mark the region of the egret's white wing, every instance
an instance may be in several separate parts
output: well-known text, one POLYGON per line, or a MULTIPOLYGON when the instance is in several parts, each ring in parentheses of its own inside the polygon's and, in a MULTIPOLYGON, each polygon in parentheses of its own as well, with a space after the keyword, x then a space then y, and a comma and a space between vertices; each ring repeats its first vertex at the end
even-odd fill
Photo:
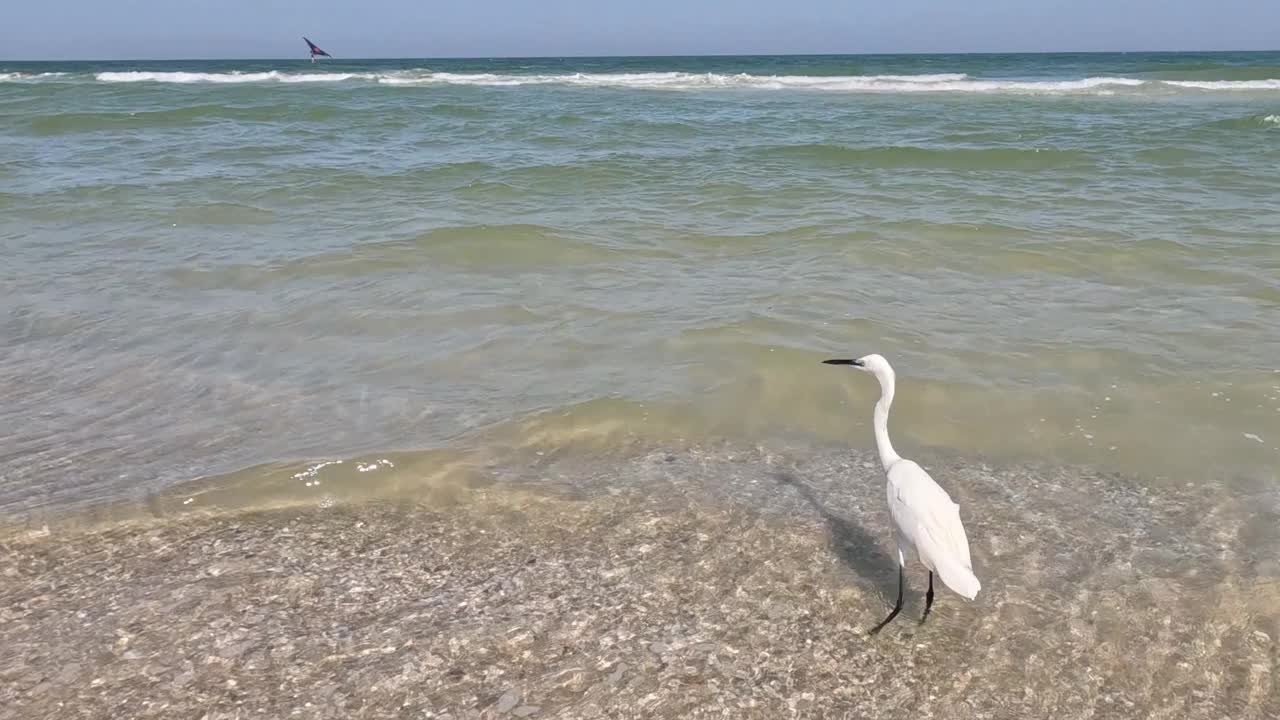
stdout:
POLYGON ((961 594, 971 597, 980 586, 972 573, 971 559, 967 538, 959 513, 959 507, 941 487, 914 461, 902 460, 890 467, 888 492, 891 515, 899 531, 910 538, 926 565, 938 571, 947 585, 961 594))

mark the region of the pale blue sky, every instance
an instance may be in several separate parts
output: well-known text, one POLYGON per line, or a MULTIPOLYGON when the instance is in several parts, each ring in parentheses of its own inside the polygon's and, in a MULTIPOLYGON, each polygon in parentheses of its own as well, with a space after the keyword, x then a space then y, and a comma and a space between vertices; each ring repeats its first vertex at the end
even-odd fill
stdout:
POLYGON ((13 0, 0 14, 0 58, 19 59, 250 58, 300 57, 306 54, 299 36, 305 34, 339 57, 408 57, 772 53, 970 52, 987 51, 1269 49, 1280 47, 1280 0, 804 0, 467 0, 13 0))

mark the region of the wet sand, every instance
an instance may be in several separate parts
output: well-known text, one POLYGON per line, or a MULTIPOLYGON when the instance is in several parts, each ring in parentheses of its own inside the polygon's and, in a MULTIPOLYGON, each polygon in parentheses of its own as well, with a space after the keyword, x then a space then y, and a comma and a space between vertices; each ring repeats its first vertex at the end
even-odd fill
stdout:
MULTIPOLYGON (((880 472, 867 456, 837 452, 817 457, 699 450, 644 453, 565 489, 563 483, 500 483, 452 494, 448 502, 404 499, 330 508, 297 507, 219 514, 197 513, 9 536, 0 547, 0 718, 412 718, 591 717, 872 718, 1272 718, 1280 716, 1277 640, 1280 636, 1280 589, 1273 494, 1264 486, 1235 489, 1230 502, 1201 487, 1153 490, 1118 477, 1081 470, 989 466, 938 459, 931 469, 962 505, 983 590, 974 604, 941 590, 928 622, 920 626, 924 570, 913 565, 904 613, 877 638, 865 634, 889 609, 896 583, 880 472)), ((529 476, 564 479, 552 460, 529 476)))

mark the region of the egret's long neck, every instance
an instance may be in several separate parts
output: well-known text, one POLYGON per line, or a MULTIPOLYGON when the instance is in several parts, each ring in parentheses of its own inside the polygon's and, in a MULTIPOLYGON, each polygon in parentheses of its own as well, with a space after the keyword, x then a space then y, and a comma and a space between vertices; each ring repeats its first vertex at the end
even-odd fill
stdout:
POLYGON ((890 407, 894 399, 895 385, 895 378, 892 370, 888 369, 875 374, 881 386, 882 396, 875 406, 873 421, 877 447, 882 465, 887 470, 893 464, 902 459, 893 447, 888 434, 888 418, 890 407))

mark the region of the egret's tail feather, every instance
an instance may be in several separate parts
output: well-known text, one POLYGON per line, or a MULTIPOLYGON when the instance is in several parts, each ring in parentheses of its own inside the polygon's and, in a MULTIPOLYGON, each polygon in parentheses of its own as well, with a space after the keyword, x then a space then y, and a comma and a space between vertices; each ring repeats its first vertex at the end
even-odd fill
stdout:
POLYGON ((937 571, 944 584, 952 591, 969 600, 973 600, 981 588, 981 583, 970 569, 955 562, 944 562, 938 564, 937 571))

